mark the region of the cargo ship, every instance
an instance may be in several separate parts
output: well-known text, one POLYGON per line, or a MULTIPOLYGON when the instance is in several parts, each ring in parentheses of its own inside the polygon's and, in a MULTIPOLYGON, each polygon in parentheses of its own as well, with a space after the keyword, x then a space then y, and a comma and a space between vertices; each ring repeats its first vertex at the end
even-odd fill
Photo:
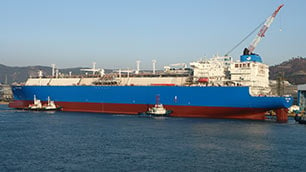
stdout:
POLYGON ((89 112, 121 114, 140 114, 147 111, 155 105, 156 96, 166 109, 172 112, 169 116, 176 117, 197 117, 263 120, 267 111, 273 110, 277 113, 279 121, 287 121, 286 109, 292 105, 293 98, 289 96, 278 96, 270 95, 269 84, 269 70, 267 65, 263 64, 260 56, 252 52, 272 22, 277 13, 283 5, 280 5, 277 9, 266 21, 255 39, 249 47, 245 49, 239 61, 234 62, 230 56, 226 55, 221 57, 217 56, 207 60, 200 60, 195 62, 191 62, 189 67, 185 64, 174 64, 164 67, 164 71, 155 71, 155 65, 156 61, 152 60, 153 66, 152 72, 139 71, 140 60, 136 62, 137 66, 135 71, 125 70, 118 70, 105 74, 103 69, 96 69, 94 64, 92 69, 82 69, 86 72, 84 76, 60 75, 53 65, 52 76, 46 78, 40 70, 37 78, 29 78, 26 83, 13 85, 12 89, 14 97, 14 101, 9 104, 9 107, 22 109, 28 107, 33 101, 33 95, 43 102, 47 102, 49 96, 64 111, 89 112), (90 76, 87 72, 93 72, 90 76))
POLYGON ((156 95, 160 95, 160 102, 162 102, 165 108, 172 111, 171 116, 178 117, 197 117, 220 118, 252 119, 263 120, 265 112, 269 110, 278 110, 290 107, 292 103, 292 97, 262 96, 251 96, 249 93, 249 87, 235 86, 220 87, 216 86, 84 86, 80 85, 62 86, 49 85, 41 86, 26 85, 22 86, 12 86, 15 101, 8 105, 15 108, 24 108, 33 102, 33 94, 43 101, 47 101, 48 95, 55 101, 57 105, 61 106, 63 111, 94 112, 124 114, 138 114, 146 111, 155 104, 155 99, 156 95))

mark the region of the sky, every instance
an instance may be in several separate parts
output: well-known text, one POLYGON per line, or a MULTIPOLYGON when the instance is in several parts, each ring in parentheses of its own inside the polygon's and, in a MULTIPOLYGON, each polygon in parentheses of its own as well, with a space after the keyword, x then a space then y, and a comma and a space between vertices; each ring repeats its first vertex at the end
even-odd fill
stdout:
MULTIPOLYGON (((285 4, 277 16, 266 34, 254 51, 263 58, 265 64, 274 65, 297 56, 306 57, 306 0, 300 0, 171 0, 0 0, 0 64, 11 66, 25 66, 42 65, 49 66, 54 63, 59 68, 81 67, 91 66, 92 62, 97 62, 97 67, 106 69, 125 68, 136 68, 136 60, 141 60, 140 69, 152 69, 152 59, 157 60, 157 68, 161 69, 164 65, 179 63, 187 63, 205 58, 210 58, 214 55, 224 55, 268 17, 269 17, 280 4, 285 4)), ((244 48, 248 46, 256 36, 257 31, 230 54, 237 61, 244 48)))

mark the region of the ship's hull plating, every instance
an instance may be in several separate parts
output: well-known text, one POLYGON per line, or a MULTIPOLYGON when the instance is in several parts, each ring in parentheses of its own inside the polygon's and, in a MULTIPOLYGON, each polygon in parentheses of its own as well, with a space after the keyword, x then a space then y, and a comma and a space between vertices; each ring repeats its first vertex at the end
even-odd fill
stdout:
POLYGON ((166 109, 173 111, 170 116, 179 117, 196 117, 219 118, 248 119, 262 120, 266 111, 287 108, 292 104, 292 97, 253 97, 249 95, 248 87, 196 87, 174 86, 12 86, 15 101, 8 105, 13 108, 24 108, 33 102, 34 95, 39 99, 46 102, 49 95, 59 107, 61 105, 63 111, 89 112, 108 113, 131 114, 138 114, 146 111, 155 104, 156 96, 160 96, 160 101, 166 109))

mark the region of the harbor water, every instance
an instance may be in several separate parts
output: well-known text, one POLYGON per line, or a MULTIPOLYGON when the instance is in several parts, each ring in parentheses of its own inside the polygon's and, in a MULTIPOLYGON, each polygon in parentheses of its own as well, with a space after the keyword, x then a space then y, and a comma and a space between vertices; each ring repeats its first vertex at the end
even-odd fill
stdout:
POLYGON ((296 124, 292 118, 288 123, 282 124, 269 121, 260 121, 217 119, 185 118, 152 118, 127 115, 116 115, 93 113, 59 112, 35 112, 10 109, 5 105, 0 105, 0 171, 136 171, 304 171, 306 167, 304 161, 306 157, 306 125, 296 124))

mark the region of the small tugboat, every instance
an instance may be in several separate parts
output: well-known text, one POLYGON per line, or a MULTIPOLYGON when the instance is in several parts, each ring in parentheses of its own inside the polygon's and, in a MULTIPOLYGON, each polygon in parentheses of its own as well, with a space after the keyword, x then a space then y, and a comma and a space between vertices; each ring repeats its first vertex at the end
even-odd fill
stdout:
POLYGON ((43 106, 43 108, 45 111, 56 110, 60 110, 63 108, 59 106, 56 106, 54 102, 55 101, 51 101, 49 96, 48 95, 48 100, 47 104, 43 106))
POLYGON ((42 105, 41 101, 35 97, 37 96, 35 94, 34 97, 34 103, 29 105, 27 108, 24 109, 29 110, 45 111, 53 111, 60 110, 63 108, 59 106, 56 106, 54 102, 55 101, 51 101, 49 96, 48 98, 48 100, 47 104, 42 105))
POLYGON ((149 115, 160 116, 166 116, 172 113, 172 111, 170 110, 165 109, 162 104, 155 104, 155 106, 151 108, 149 108, 149 110, 145 113, 149 115))
POLYGON ((146 113, 147 115, 160 116, 167 116, 173 112, 170 110, 165 109, 161 103, 159 102, 160 100, 160 98, 158 94, 156 97, 156 103, 151 109, 150 107, 146 113))
POLYGON ((29 110, 37 110, 42 109, 43 105, 42 107, 42 104, 40 100, 36 98, 36 95, 34 95, 34 99, 33 104, 31 104, 26 108, 24 109, 29 110))

